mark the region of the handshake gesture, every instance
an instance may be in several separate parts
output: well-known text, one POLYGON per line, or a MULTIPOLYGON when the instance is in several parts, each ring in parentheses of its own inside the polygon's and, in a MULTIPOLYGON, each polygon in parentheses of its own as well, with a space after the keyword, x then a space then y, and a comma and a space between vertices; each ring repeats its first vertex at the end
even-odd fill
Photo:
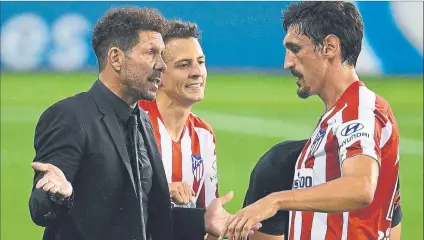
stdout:
MULTIPOLYGON (((70 182, 66 178, 63 172, 57 167, 51 164, 45 163, 35 162, 30 165, 35 170, 41 172, 45 175, 37 182, 36 187, 38 189, 43 189, 46 193, 56 194, 63 198, 68 198, 72 196, 73 188, 70 182)), ((223 207, 223 205, 230 201, 233 197, 233 192, 229 192, 223 196, 212 201, 206 210, 205 216, 206 232, 216 237, 229 235, 232 240, 232 233, 228 233, 228 224, 236 217, 227 212, 223 207)), ((187 183, 179 183, 170 185, 170 194, 173 200, 179 204, 186 204, 195 199, 194 193, 187 183)), ((260 223, 252 224, 251 229, 246 229, 245 236, 251 235, 261 227, 260 223)))

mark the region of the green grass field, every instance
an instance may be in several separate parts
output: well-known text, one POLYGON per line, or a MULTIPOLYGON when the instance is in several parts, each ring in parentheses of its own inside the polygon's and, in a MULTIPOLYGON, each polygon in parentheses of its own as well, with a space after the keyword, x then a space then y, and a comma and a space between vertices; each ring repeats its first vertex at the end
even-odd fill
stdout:
MULTIPOLYGON (((290 139, 308 138, 325 107, 317 97, 305 100, 299 99, 296 94, 295 80, 289 76, 266 75, 209 75, 205 100, 195 106, 193 111, 210 123, 216 132, 220 190, 221 194, 233 189, 236 197, 225 207, 233 213, 241 206, 248 183, 250 172, 261 155, 275 143, 290 139)), ((33 172, 30 166, 34 153, 33 146, 34 127, 43 110, 60 99, 88 89, 97 76, 92 74, 19 74, 1 74, 1 240, 20 240, 41 239, 43 229, 33 224, 28 211, 28 201, 32 185, 33 172)), ((423 240, 423 82, 421 78, 362 78, 368 87, 378 93, 390 102, 399 123, 401 135, 401 184, 402 206, 404 217, 402 223, 403 240, 423 240)))

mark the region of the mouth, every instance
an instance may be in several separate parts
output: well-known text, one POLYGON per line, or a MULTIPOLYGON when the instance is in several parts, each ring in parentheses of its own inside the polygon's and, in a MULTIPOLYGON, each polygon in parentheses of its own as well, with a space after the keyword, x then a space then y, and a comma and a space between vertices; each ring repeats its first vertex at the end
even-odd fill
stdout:
POLYGON ((300 73, 292 69, 291 72, 292 75, 297 78, 297 79, 296 83, 298 87, 301 87, 301 83, 300 83, 303 78, 303 75, 300 73))
POLYGON ((194 90, 202 88, 204 84, 202 83, 204 82, 197 82, 199 83, 194 83, 186 84, 185 87, 187 89, 194 89, 194 90))
POLYGON ((159 85, 161 81, 161 79, 159 78, 148 78, 148 81, 153 83, 157 85, 159 85))

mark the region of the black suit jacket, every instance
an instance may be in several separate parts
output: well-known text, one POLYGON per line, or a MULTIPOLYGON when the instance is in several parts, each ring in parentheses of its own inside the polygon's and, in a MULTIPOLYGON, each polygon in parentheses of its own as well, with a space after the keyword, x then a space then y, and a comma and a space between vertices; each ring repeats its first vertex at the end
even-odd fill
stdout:
MULTIPOLYGON (((31 195, 29 205, 31 217, 36 224, 46 227, 43 239, 50 240, 98 240, 125 240, 141 239, 141 223, 140 204, 137 198, 129 159, 123 137, 119 130, 118 122, 113 110, 107 103, 106 98, 99 85, 95 83, 92 88, 88 91, 60 101, 47 109, 41 116, 35 130, 34 146, 36 153, 34 161, 53 164, 62 170, 74 189, 74 204, 70 209, 52 202, 47 193, 39 189, 35 189, 36 184, 43 174, 39 172, 35 172, 33 189, 31 195)), ((148 210, 149 216, 147 224, 148 231, 154 240, 180 239, 174 236, 188 236, 192 239, 202 239, 204 232, 204 220, 203 211, 198 211, 188 220, 180 210, 174 215, 171 209, 169 191, 160 154, 157 147, 149 118, 144 111, 140 111, 140 116, 143 123, 140 130, 142 134, 153 170, 152 188, 149 194, 148 210), (185 222, 189 225, 196 225, 193 232, 185 234, 184 229, 173 228, 173 219, 185 222)))

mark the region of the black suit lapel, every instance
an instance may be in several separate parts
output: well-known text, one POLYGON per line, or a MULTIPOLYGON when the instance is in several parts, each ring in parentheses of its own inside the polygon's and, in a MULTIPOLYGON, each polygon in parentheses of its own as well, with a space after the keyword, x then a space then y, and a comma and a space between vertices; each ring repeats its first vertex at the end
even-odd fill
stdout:
POLYGON ((133 187, 135 193, 136 191, 133 174, 129 157, 126 149, 125 142, 124 138, 119 130, 119 124, 117 120, 116 116, 111 107, 106 103, 105 104, 106 98, 101 94, 104 94, 97 84, 99 83, 95 83, 89 92, 98 106, 100 112, 104 115, 102 119, 106 126, 113 141, 124 164, 130 177, 133 187))
POLYGON ((130 161, 125 145, 125 141, 120 131, 119 130, 119 126, 116 118, 115 115, 106 115, 102 118, 116 146, 126 168, 129 174, 134 190, 136 192, 134 180, 130 161))
POLYGON ((149 119, 145 112, 140 108, 140 118, 143 123, 139 125, 139 129, 143 137, 152 167, 153 171, 155 174, 160 188, 161 188, 162 192, 168 194, 169 190, 167 182, 163 164, 161 155, 159 152, 155 138, 153 134, 153 129, 149 119))

